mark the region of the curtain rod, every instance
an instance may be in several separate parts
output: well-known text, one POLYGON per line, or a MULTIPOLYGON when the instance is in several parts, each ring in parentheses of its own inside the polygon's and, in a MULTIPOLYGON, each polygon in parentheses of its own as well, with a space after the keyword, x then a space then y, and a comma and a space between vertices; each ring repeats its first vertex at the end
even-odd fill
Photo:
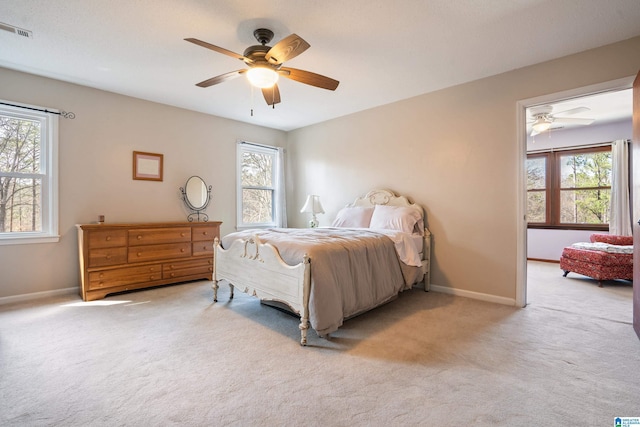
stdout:
POLYGON ((2 102, 0 102, 0 104, 19 108, 37 111, 51 114, 55 114, 59 115, 64 118, 70 119, 74 119, 75 117, 75 113, 71 112, 61 111, 62 112, 50 111, 51 110, 37 108, 14 104, 2 102))
MULTIPOLYGON (((593 144, 589 144, 572 146, 553 148, 548 148, 544 149, 534 150, 527 151, 527 154, 534 154, 548 152, 566 151, 587 148, 595 148, 607 146, 612 146, 613 141, 610 142, 593 144)), ((625 141, 629 143, 631 141, 625 138, 624 142, 625 141)))
POLYGON ((280 147, 277 147, 261 144, 244 141, 240 141, 237 143, 242 144, 249 145, 269 149, 276 150, 280 147))

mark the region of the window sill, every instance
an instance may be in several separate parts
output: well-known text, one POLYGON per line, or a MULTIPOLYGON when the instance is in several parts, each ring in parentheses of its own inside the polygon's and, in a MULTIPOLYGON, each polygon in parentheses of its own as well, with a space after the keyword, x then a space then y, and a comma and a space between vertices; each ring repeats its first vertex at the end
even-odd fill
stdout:
POLYGON ((54 236, 42 236, 8 237, 0 237, 0 246, 10 245, 29 244, 53 243, 57 243, 60 239, 59 234, 54 236))
POLYGON ((600 231, 604 231, 609 232, 609 226, 607 225, 602 226, 596 225, 548 225, 528 224, 527 229, 539 229, 562 230, 579 230, 600 231))
POLYGON ((274 228, 278 227, 274 224, 258 224, 254 225, 250 225, 236 226, 236 230, 239 231, 254 229, 263 229, 274 228))

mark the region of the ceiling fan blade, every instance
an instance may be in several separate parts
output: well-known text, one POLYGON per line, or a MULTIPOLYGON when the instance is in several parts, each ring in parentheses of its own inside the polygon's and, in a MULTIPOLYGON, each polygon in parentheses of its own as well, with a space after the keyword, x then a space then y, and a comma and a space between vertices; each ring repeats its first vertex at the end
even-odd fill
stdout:
POLYGON ((537 130, 532 130, 530 136, 534 136, 539 134, 541 132, 535 131, 537 130))
POLYGON ((248 58, 244 57, 244 56, 231 51, 200 40, 193 38, 185 38, 184 40, 206 48, 215 51, 229 56, 241 60, 245 61, 254 62, 248 58))
POLYGON ((595 121, 595 119, 585 118, 570 118, 558 117, 554 117, 554 123, 563 124, 589 125, 595 121))
POLYGON ((265 58, 268 61, 273 64, 280 64, 297 56, 307 50, 310 46, 305 40, 295 34, 291 34, 277 43, 266 53, 265 58))
POLYGON ((590 111, 591 110, 587 107, 578 107, 558 112, 552 114, 554 117, 560 114, 569 115, 575 114, 583 112, 590 111))
POLYGON ((196 84, 196 86, 204 88, 212 86, 238 77, 247 71, 246 69, 242 69, 220 75, 206 80, 196 84))
POLYGON ((305 84, 329 90, 334 90, 339 86, 339 81, 333 79, 328 77, 307 71, 287 67, 283 67, 278 70, 278 73, 285 77, 305 84))
POLYGON ((280 93, 277 84, 273 84, 275 85, 270 88, 264 88, 262 89, 262 93, 267 104, 272 106, 281 102, 280 93))

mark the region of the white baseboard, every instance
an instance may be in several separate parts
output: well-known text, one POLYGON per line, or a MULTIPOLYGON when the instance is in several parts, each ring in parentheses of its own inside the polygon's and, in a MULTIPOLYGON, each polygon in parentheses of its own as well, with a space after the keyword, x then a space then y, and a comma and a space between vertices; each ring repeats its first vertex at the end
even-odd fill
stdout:
POLYGON ((493 295, 464 290, 442 286, 431 284, 430 289, 432 291, 438 292, 480 300, 495 303, 512 306, 516 306, 516 302, 514 298, 501 297, 493 295))
MULTIPOLYGON (((502 297, 493 295, 464 290, 442 286, 431 284, 430 287, 430 291, 438 292, 490 302, 506 305, 515 306, 515 299, 502 297)), ((12 303, 29 301, 49 297, 71 294, 78 292, 78 287, 73 287, 71 288, 67 288, 55 290, 32 293, 6 297, 0 297, 0 305, 12 303)))
POLYGON ((68 288, 25 294, 6 297, 0 297, 0 305, 35 300, 47 297, 51 297, 76 293, 79 291, 79 287, 71 287, 73 288, 68 288))

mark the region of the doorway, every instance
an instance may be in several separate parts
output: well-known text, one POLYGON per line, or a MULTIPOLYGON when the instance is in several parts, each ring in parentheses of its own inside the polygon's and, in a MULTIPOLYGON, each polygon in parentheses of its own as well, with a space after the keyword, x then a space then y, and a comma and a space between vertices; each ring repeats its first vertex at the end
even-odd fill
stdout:
MULTIPOLYGON (((526 163, 528 147, 531 147, 533 118, 531 113, 543 113, 572 110, 581 118, 588 118, 592 107, 586 107, 587 101, 594 99, 598 96, 628 90, 632 87, 633 77, 629 77, 596 85, 519 101, 517 105, 518 151, 518 182, 518 217, 519 225, 517 235, 518 244, 517 251, 517 272, 516 305, 522 307, 527 305, 527 281, 528 275, 527 260, 529 256, 528 239, 540 238, 540 236, 531 236, 527 225, 528 221, 526 217, 528 198, 527 194, 526 163), (580 109, 582 105, 590 110, 580 109)), ((564 129, 552 130, 544 130, 536 135, 536 143, 540 148, 552 146, 559 137, 554 138, 554 134, 558 135, 571 133, 576 134, 580 133, 573 125, 561 124, 564 129)), ((569 232, 564 238, 574 242, 579 240, 569 232)), ((606 143, 607 137, 594 135, 595 140, 606 143)), ((629 105, 628 117, 630 130, 632 109, 629 105)), ((563 246, 562 237, 557 244, 563 246)), ((602 123, 612 120, 605 118, 602 123)), ((557 127, 558 123, 553 123, 552 127, 557 127)), ((593 124, 580 127, 589 128, 593 124)), ((627 139, 632 139, 630 133, 627 139)), ((545 257, 534 257, 543 259, 545 257)), ((559 260, 559 255, 555 255, 559 260)))

